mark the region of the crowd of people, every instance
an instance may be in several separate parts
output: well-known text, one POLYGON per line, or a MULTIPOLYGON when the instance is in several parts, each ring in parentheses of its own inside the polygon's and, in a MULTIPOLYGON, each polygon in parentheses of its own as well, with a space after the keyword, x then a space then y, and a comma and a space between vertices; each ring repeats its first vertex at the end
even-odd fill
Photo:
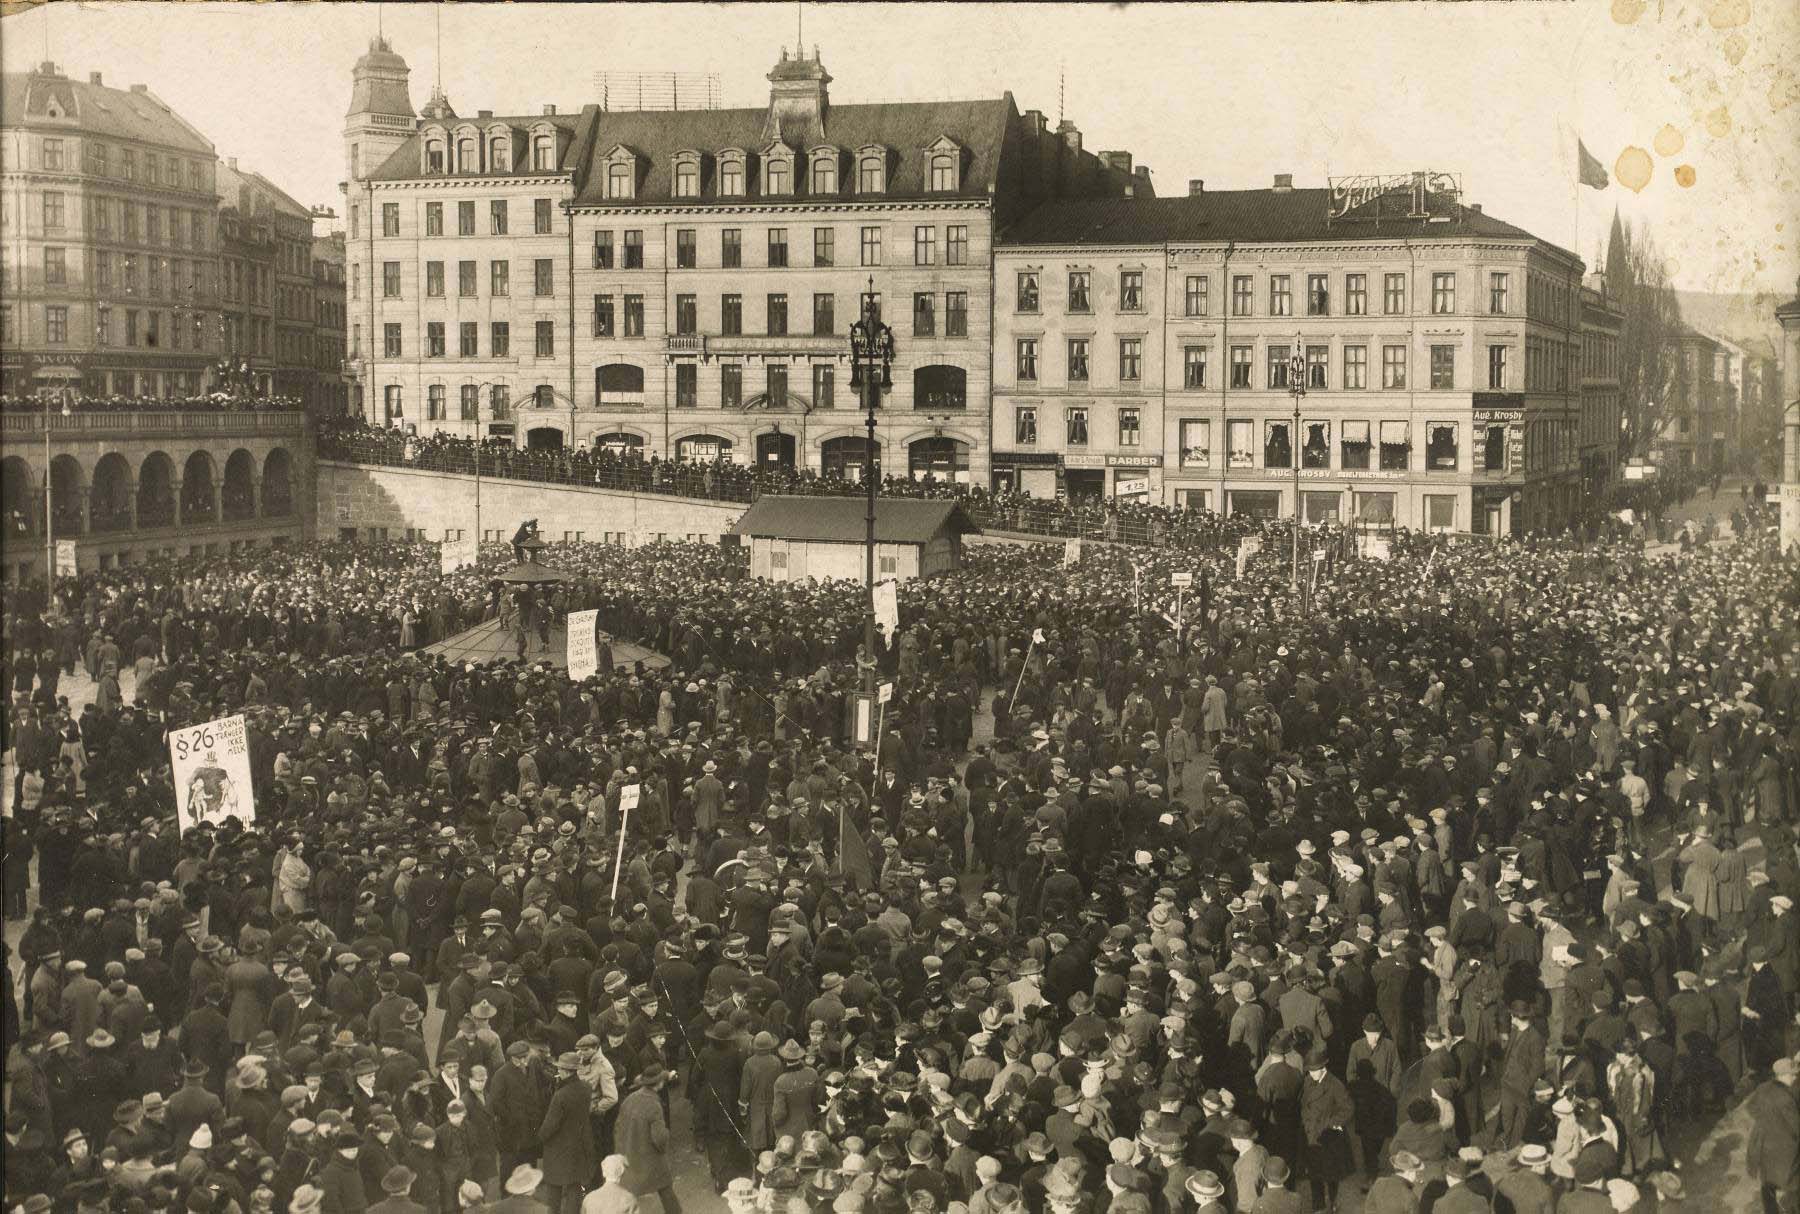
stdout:
MULTIPOLYGON (((298 411, 305 409, 305 404, 297 398, 282 396, 262 396, 221 390, 187 395, 85 395, 72 393, 50 393, 47 399, 51 412, 80 413, 298 411)), ((0 412, 13 413, 43 412, 46 407, 45 395, 18 396, 0 395, 0 412)))
POLYGON ((1386 561, 1333 553, 1302 610, 1275 548, 1237 569, 1223 531, 1146 550, 977 545, 958 572, 900 587, 897 635, 867 654, 854 585, 751 580, 740 554, 701 545, 550 545, 541 559, 571 576, 548 601, 669 657, 660 670, 611 663, 579 682, 547 659, 457 665, 423 647, 502 610, 503 545, 448 576, 424 545, 325 545, 106 569, 8 597, 4 653, 15 773, 5 840, 6 916, 29 918, 7 970, 5 1203, 26 1213, 417 1214, 668 1211, 689 1143, 733 1213, 1295 1214, 1356 1201, 1371 1214, 1658 1211, 1713 1197, 1682 1169, 1682 1145, 1743 1101, 1747 1161, 1766 1209, 1792 1211, 1800 1194, 1796 1095, 1800 770, 1800 566, 1751 525, 1733 542, 1653 558, 1630 539, 1465 546, 1401 536, 1386 561), (181 822, 166 732, 240 712, 246 721, 255 817, 181 822), (857 696, 868 680, 889 685, 871 747, 856 744, 857 696), (93 699, 75 710, 63 684, 82 668, 93 699), (1177 616, 1172 573, 1199 575, 1177 616))

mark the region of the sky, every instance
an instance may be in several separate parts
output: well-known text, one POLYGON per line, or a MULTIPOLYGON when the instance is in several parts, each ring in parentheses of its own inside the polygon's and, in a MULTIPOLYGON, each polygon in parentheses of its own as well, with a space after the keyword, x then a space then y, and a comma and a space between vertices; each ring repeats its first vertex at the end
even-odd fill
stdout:
POLYGON ((112 86, 143 82, 244 166, 263 173, 304 204, 338 207, 351 68, 379 25, 410 67, 414 107, 425 103, 438 77, 457 112, 537 113, 546 102, 571 111, 594 99, 594 72, 717 72, 725 106, 765 106, 768 70, 798 34, 821 50, 836 101, 853 102, 1014 96, 1017 106, 1075 120, 1089 149, 1129 149, 1162 195, 1181 194, 1196 176, 1213 188, 1255 188, 1289 172, 1300 186, 1323 185, 1327 176, 1430 170, 1461 173, 1466 200, 1591 260, 1616 208, 1667 253, 1679 288, 1793 294, 1800 265, 1800 5, 1791 0, 1571 0, 1565 3, 1017 5, 789 4, 685 5, 62 3, 5 12, 0 47, 6 72, 26 70, 47 56, 76 79, 98 69, 112 86), (1575 186, 1578 137, 1609 172, 1605 191, 1575 186))

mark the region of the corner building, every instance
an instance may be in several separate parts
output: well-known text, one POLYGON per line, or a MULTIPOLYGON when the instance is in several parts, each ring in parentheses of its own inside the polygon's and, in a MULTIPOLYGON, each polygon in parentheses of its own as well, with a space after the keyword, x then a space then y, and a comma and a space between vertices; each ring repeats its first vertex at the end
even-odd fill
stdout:
POLYGON ((1182 198, 1057 202, 1040 207, 1002 237, 996 256, 992 483, 1047 495, 1104 496, 1236 513, 1378 523, 1431 530, 1514 534, 1565 522, 1579 499, 1580 261, 1572 254, 1415 180, 1343 207, 1328 189, 1296 188, 1284 174, 1267 190, 1209 191, 1196 179, 1182 198), (1306 376, 1297 435, 1288 372, 1297 345, 1306 376))
POLYGON ((992 101, 832 105, 821 57, 785 53, 771 73, 769 105, 748 109, 609 112, 590 106, 577 116, 457 119, 439 96, 413 118, 403 61, 382 43, 359 61, 347 127, 351 345, 370 416, 431 431, 504 436, 540 449, 580 445, 692 460, 726 459, 860 476, 866 430, 850 377, 848 333, 871 289, 898 347, 878 426, 878 457, 891 451, 884 472, 986 483, 990 395, 993 234, 1050 198, 1151 193, 1148 169, 1131 169, 1127 153, 1087 153, 1072 122, 1051 133, 1039 112, 1018 113, 1009 94, 992 101))

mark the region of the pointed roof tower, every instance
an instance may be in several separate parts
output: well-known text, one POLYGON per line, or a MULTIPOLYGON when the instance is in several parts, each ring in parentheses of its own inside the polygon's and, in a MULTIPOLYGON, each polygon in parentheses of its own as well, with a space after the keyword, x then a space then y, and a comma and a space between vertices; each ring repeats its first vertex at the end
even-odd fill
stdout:
POLYGON ((1604 268, 1608 282, 1615 291, 1622 289, 1630 280, 1628 242, 1619 212, 1615 206, 1605 258, 1604 268))
POLYGON ((828 86, 832 79, 823 67, 817 47, 810 59, 801 47, 791 59, 784 47, 778 63, 766 77, 772 84, 769 108, 763 131, 764 144, 779 140, 793 147, 807 148, 825 141, 825 127, 829 105, 828 86))
POLYGON ((404 59, 393 51, 385 38, 378 36, 371 40, 368 51, 359 58, 353 70, 353 94, 346 115, 377 114, 409 118, 415 117, 408 89, 409 68, 404 59))

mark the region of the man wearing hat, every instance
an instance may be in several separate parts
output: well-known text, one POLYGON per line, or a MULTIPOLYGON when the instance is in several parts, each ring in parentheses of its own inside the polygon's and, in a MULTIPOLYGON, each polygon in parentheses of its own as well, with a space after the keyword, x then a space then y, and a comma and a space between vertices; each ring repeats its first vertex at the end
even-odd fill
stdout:
POLYGON ((542 1146, 543 1182, 548 1187, 547 1200, 551 1214, 576 1214, 595 1165, 595 1145, 589 1117, 594 1091, 579 1075, 580 1060, 572 1051, 559 1054, 554 1061, 555 1085, 536 1135, 542 1146))
MULTIPOLYGON (((1390 1159, 1394 1174, 1379 1176, 1370 1186, 1363 1200, 1363 1214, 1415 1214, 1420 1194, 1417 1188, 1424 1166, 1419 1157, 1410 1151, 1398 1150, 1390 1159)), ((1551 1214, 1547 1206, 1544 1210, 1533 1210, 1528 1214, 1551 1214)), ((1519 1210, 1516 1214, 1527 1214, 1526 1210, 1519 1210)))
POLYGON ((742 1169, 742 1155, 738 1135, 740 1129, 735 1120, 739 1104, 739 1086, 745 1070, 745 1060, 739 1049, 737 1032, 723 1015, 708 1026, 696 1064, 689 1076, 687 1095, 691 1103, 694 1139, 705 1146, 713 1187, 720 1192, 742 1169))
POLYGON ((496 1214, 543 1214, 544 1204, 537 1195, 545 1174, 529 1164, 519 1164, 505 1177, 502 1185, 505 1195, 490 1208, 496 1214))
POLYGON ((436 1214, 410 1198, 416 1177, 412 1169, 401 1163, 389 1169, 381 1180, 381 1189, 385 1195, 383 1200, 368 1207, 368 1214, 436 1214))
POLYGON ((797 1138, 814 1128, 815 1115, 819 1102, 820 1077, 818 1071, 807 1062, 805 1050, 791 1037, 777 1051, 785 1070, 774 1082, 772 1095, 771 1128, 777 1138, 787 1135, 797 1138))
POLYGON ((641 1197, 656 1194, 666 1214, 680 1214, 681 1208, 675 1194, 669 1158, 670 1136, 661 1093, 671 1074, 659 1057, 646 1067, 635 1079, 632 1093, 621 1102, 614 1140, 619 1152, 629 1161, 622 1182, 627 1189, 641 1197))
POLYGON ((1499 1077, 1500 1097, 1496 1130, 1496 1147, 1502 1149, 1517 1146, 1522 1140, 1526 1117, 1531 1107, 1533 1087, 1544 1073, 1546 1040, 1543 1030, 1537 1026, 1534 1007, 1527 1001, 1516 999, 1510 1007, 1511 1030, 1501 1064, 1499 1077))
POLYGON ((1792 1212, 1800 1198, 1800 1107, 1796 1103, 1796 1084, 1800 1077, 1800 1066, 1792 1056, 1775 1059, 1769 1077, 1756 1087, 1744 1104, 1750 1123, 1747 1162, 1749 1174, 1759 1181, 1763 1210, 1769 1214, 1792 1212))

